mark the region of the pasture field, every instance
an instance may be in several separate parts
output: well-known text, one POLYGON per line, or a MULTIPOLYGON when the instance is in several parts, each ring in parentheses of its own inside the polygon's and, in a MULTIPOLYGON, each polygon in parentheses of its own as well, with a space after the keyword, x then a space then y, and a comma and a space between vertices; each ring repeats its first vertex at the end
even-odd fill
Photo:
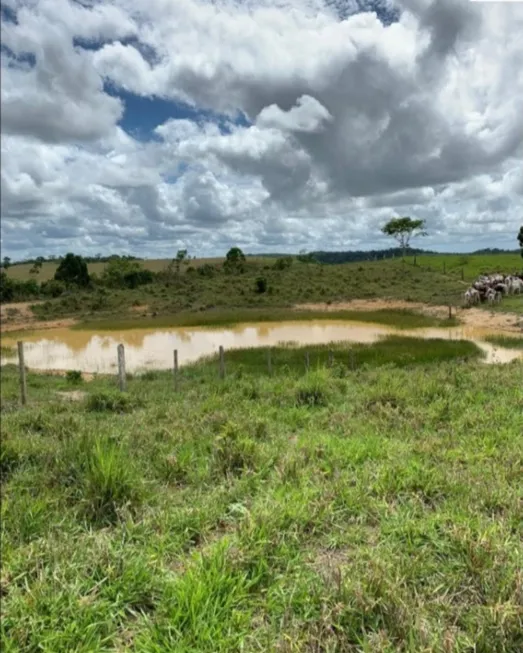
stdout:
MULTIPOLYGON (((54 278, 54 275, 58 266, 58 262, 45 262, 37 275, 29 274, 33 264, 18 264, 12 265, 7 269, 7 274, 14 279, 19 280, 27 280, 33 278, 40 282, 54 278)), ((140 262, 145 269, 149 269, 153 272, 159 272, 167 268, 172 259, 146 259, 140 262)), ((216 257, 214 258, 206 258, 192 259, 188 262, 192 265, 215 264, 223 263, 224 257, 216 257)), ((88 264, 89 274, 101 275, 106 266, 106 262, 92 262, 88 264)), ((265 258, 261 259, 257 257, 249 257, 249 260, 259 261, 262 260, 273 260, 265 258)))
POLYGON ((119 324, 127 317, 131 320, 148 317, 171 316, 183 312, 198 313, 204 323, 213 310, 248 309, 266 310, 288 308, 300 303, 341 302, 353 299, 395 298, 410 301, 420 301, 432 304, 460 304, 465 283, 458 279, 422 268, 391 261, 369 262, 365 264, 317 265, 296 262, 288 269, 278 270, 269 262, 249 261, 242 274, 227 274, 221 269, 217 269, 209 277, 200 275, 194 268, 174 277, 167 283, 158 282, 132 290, 114 290, 99 288, 92 291, 79 292, 35 305, 33 310, 37 317, 44 320, 66 317, 74 317, 86 320, 117 319, 119 324), (266 292, 257 293, 257 282, 261 277, 266 282, 266 292))
MULTIPOLYGON (((506 254, 454 254, 420 255, 416 256, 416 264, 443 273, 459 278, 471 282, 475 280, 480 274, 491 274, 497 272, 511 274, 523 269, 523 260, 518 253, 506 254)), ((406 259, 409 263, 414 264, 414 257, 410 256, 406 259)))
POLYGON ((435 341, 430 350, 394 337, 375 346, 358 346, 355 370, 345 365, 347 349, 337 345, 333 367, 324 367, 326 348, 311 348, 311 372, 303 372, 303 350, 275 349, 273 374, 269 377, 260 350, 227 353, 227 378, 218 380, 215 358, 182 369, 177 393, 169 373, 149 372, 129 380, 127 393, 117 393, 114 378, 96 378, 92 382, 28 373, 29 405, 18 406, 18 376, 15 367, 2 368, 2 508, 2 651, 86 652, 101 651, 244 653, 287 652, 464 652, 517 653, 523 649, 522 521, 523 404, 522 365, 488 366, 472 360, 478 351, 469 343, 435 341))

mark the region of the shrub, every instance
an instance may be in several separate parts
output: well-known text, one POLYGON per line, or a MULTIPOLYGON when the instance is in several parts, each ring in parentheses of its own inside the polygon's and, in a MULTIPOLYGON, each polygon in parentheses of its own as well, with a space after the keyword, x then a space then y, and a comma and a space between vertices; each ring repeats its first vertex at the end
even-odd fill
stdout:
POLYGON ((214 441, 213 452, 216 469, 223 474, 240 474, 247 469, 253 467, 255 461, 257 448, 255 442, 241 432, 237 425, 227 422, 222 428, 220 433, 214 441))
POLYGON ((328 384, 326 375, 318 371, 309 374, 298 382, 296 389, 296 404, 299 406, 326 406, 328 402, 328 384))
POLYGON ((143 494, 143 486, 134 466, 132 457, 122 444, 107 436, 94 438, 86 436, 72 442, 66 450, 64 462, 65 481, 72 488, 74 497, 80 506, 82 512, 89 520, 105 524, 115 522, 123 508, 133 510, 140 504, 143 494))
POLYGON ((110 392, 104 391, 100 391, 90 395, 87 399, 86 406, 87 410, 91 412, 113 412, 122 413, 129 412, 139 404, 136 398, 132 398, 127 394, 114 391, 110 392))
POLYGON ((42 293, 46 296, 54 298, 61 296, 65 292, 66 288, 65 283, 58 280, 52 279, 41 283, 41 289, 42 293))
POLYGON ((292 257, 288 256, 290 257, 284 257, 278 258, 274 264, 274 268, 277 270, 283 270, 287 269, 292 266, 293 261, 292 257))
POLYGON ((82 382, 83 381, 82 372, 78 370, 68 370, 66 373, 66 379, 68 383, 74 384, 78 384, 82 382))
POLYGON ((255 286, 255 291, 258 293, 265 293, 267 290, 267 281, 265 277, 259 277, 256 279, 255 286))
POLYGON ((209 264, 204 264, 196 268, 197 275, 208 278, 212 278, 215 275, 216 271, 215 267, 209 264))

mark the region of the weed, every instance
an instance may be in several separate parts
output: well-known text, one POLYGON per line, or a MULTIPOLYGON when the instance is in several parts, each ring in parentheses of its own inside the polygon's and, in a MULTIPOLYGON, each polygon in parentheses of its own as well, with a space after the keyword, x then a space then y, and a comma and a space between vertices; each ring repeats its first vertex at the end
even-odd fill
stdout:
POLYGON ((89 395, 86 401, 86 409, 91 412, 108 412, 125 413, 131 411, 141 403, 137 398, 128 394, 115 391, 99 391, 89 395))
POLYGON ((228 421, 223 427, 221 431, 214 441, 213 446, 213 454, 215 466, 218 472, 225 475, 232 474, 232 475, 239 474, 248 469, 252 468, 256 459, 257 447, 255 442, 242 432, 238 426, 228 421))
POLYGON ((327 375, 322 371, 316 371, 309 374, 303 379, 298 382, 296 388, 296 404, 299 406, 306 406, 310 407, 319 406, 326 406, 328 403, 328 398, 329 392, 327 375))
POLYGON ((82 372, 78 370, 68 370, 66 373, 66 378, 67 382, 73 385, 76 385, 82 382, 83 380, 82 372))

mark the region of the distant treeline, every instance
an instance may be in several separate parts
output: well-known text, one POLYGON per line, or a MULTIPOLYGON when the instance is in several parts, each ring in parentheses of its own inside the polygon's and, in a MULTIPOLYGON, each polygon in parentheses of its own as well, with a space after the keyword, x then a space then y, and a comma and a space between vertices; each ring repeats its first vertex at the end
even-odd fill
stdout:
MULTIPOLYGON (((401 258, 402 254, 401 248, 390 248, 385 250, 333 251, 315 251, 311 253, 315 260, 321 263, 328 264, 338 264, 350 262, 381 260, 393 258, 401 258)), ((455 255, 506 254, 520 253, 518 249, 514 250, 492 249, 488 248, 468 253, 448 253, 455 255)), ((432 255, 441 257, 442 253, 429 250, 414 248, 409 248, 408 255, 427 256, 432 255)))
MULTIPOLYGON (((388 248, 390 249, 370 250, 324 251, 299 252, 301 254, 269 253, 244 254, 248 258, 279 258, 291 256, 315 261, 326 264, 336 264, 350 262, 381 260, 403 256, 401 248, 388 248)), ((142 261, 147 259, 128 254, 120 255, 113 254, 105 256, 99 255, 82 257, 86 263, 94 263, 99 262, 106 263, 113 260, 142 261)), ((59 264, 65 256, 53 256, 45 257, 41 256, 15 261, 11 261, 7 256, 8 266, 51 262, 59 264)), ((471 252, 452 252, 447 254, 459 255, 518 254, 520 250, 516 249, 512 250, 493 248, 485 248, 471 252)), ((408 256, 421 255, 444 255, 445 253, 409 247, 408 256)), ((197 257, 187 257, 188 260, 197 257)))
MULTIPOLYGON (((380 260, 394 258, 403 256, 401 248, 390 248, 385 250, 345 251, 315 251, 310 254, 319 262, 326 264, 338 264, 350 262, 380 260)), ((426 250, 412 248, 408 250, 409 255, 422 255, 435 254, 437 253, 426 250)))

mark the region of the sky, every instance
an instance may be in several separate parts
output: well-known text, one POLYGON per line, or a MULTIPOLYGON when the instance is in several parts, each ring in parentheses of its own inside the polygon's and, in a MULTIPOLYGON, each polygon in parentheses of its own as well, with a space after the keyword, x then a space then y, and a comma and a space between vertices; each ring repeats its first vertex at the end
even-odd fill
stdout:
POLYGON ((393 244, 379 230, 392 217, 407 215, 425 220, 428 236, 412 244, 442 251, 470 251, 486 247, 517 248, 517 233, 523 220, 523 2, 489 3, 449 0, 2 0, 1 49, 1 254, 16 259, 74 252, 86 255, 126 253, 155 258, 171 257, 182 247, 195 256, 223 255, 232 245, 250 253, 382 248, 393 244))

